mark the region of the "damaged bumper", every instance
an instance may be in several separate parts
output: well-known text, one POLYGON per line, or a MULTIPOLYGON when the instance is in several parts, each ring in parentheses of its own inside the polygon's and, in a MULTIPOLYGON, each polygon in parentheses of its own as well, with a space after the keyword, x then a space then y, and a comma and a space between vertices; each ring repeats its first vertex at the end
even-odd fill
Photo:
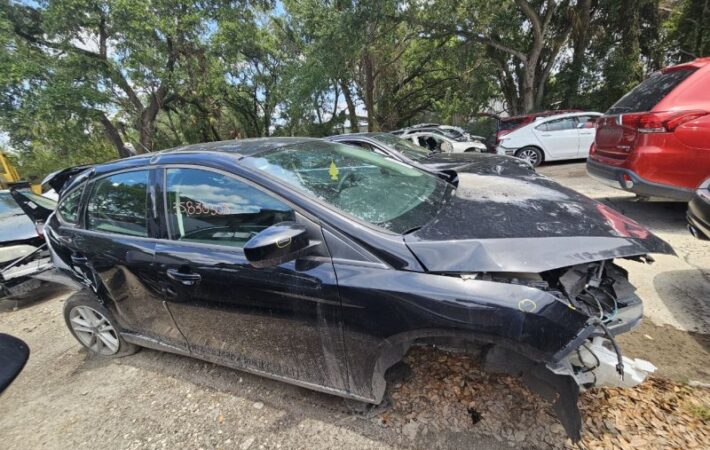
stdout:
POLYGON ((579 347, 559 364, 547 367, 555 374, 572 376, 582 391, 592 387, 602 387, 600 386, 630 388, 642 383, 646 377, 655 371, 656 367, 648 361, 641 359, 634 359, 624 356, 620 357, 614 349, 613 342, 602 337, 595 337, 579 347))
POLYGON ((507 282, 524 283, 530 287, 535 285, 566 306, 567 311, 574 314, 566 316, 559 310, 544 315, 554 323, 563 323, 577 327, 577 331, 551 355, 543 360, 535 358, 532 354, 513 353, 497 346, 486 355, 485 366, 488 371, 519 374, 530 389, 551 401, 559 419, 572 440, 577 442, 581 437, 582 421, 577 402, 579 393, 595 387, 633 387, 643 382, 657 368, 648 361, 625 357, 616 342, 616 336, 631 330, 640 324, 643 314, 643 304, 628 280, 628 273, 609 259, 540 273, 537 281, 528 275, 528 281, 522 281, 520 276, 507 282), (574 324, 569 319, 575 319, 574 324))

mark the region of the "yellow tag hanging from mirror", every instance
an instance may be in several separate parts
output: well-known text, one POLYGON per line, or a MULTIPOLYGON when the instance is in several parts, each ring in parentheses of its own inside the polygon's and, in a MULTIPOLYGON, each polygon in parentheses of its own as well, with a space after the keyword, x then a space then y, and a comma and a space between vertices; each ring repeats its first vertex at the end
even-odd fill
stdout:
POLYGON ((335 164, 332 160, 329 167, 329 172, 328 172, 330 176, 333 181, 338 181, 339 170, 335 164))

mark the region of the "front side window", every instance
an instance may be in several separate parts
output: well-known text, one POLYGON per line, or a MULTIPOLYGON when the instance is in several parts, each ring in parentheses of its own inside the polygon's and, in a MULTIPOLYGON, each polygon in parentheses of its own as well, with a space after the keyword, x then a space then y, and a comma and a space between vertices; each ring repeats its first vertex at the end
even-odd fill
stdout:
POLYGON ((59 214, 64 221, 69 223, 76 224, 78 221, 79 204, 83 190, 83 186, 73 191, 66 196, 64 198, 59 204, 57 208, 59 214))
POLYGON ((147 222, 148 200, 147 189, 149 177, 149 172, 146 170, 121 173, 96 180, 87 208, 87 229, 125 235, 147 237, 148 233, 147 222))
POLYGON ((372 137, 376 140, 384 144, 389 146, 402 153, 406 156, 416 161, 419 161, 425 159, 431 155, 430 152, 419 146, 414 145, 409 141, 398 137, 388 133, 380 133, 372 137))
POLYGON ((239 160, 242 164, 261 171, 286 183, 305 194, 317 199, 359 219, 397 233, 403 233, 422 226, 434 217, 447 190, 447 183, 432 175, 396 161, 346 145, 326 142, 309 142, 265 151, 239 160))
POLYGON ((166 202, 171 238, 175 240, 224 245, 241 248, 255 235, 269 226, 296 219, 291 207, 255 188, 230 176, 199 169, 177 168, 167 170, 166 185, 166 202))

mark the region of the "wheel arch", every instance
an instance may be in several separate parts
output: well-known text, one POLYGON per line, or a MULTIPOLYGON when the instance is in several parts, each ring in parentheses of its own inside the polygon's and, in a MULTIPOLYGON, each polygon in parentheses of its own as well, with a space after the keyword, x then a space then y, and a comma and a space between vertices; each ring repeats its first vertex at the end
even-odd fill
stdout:
MULTIPOLYGON (((378 404, 383 400, 387 382, 385 377, 387 370, 402 360, 410 348, 415 345, 425 344, 432 345, 451 351, 459 352, 482 357, 485 351, 498 345, 506 349, 522 355, 520 346, 506 341, 497 336, 453 330, 431 329, 422 329, 400 333, 390 337, 383 341, 373 365, 373 370, 371 381, 372 402, 378 404)), ((535 359, 541 360, 545 359, 533 349, 529 349, 535 359)))

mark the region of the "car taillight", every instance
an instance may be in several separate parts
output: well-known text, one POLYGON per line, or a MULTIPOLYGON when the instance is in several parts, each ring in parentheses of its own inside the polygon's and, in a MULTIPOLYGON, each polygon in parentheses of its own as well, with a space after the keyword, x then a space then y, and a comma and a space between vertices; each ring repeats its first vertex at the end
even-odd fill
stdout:
POLYGON ((496 137, 496 145, 498 145, 500 143, 501 139, 501 137, 506 135, 510 133, 513 130, 501 130, 497 132, 496 137))
POLYGON ((658 112, 638 113, 622 114, 617 117, 617 124, 635 128, 641 133, 657 133, 672 132, 679 126, 687 122, 709 114, 707 111, 691 110, 693 111, 678 111, 658 112))

